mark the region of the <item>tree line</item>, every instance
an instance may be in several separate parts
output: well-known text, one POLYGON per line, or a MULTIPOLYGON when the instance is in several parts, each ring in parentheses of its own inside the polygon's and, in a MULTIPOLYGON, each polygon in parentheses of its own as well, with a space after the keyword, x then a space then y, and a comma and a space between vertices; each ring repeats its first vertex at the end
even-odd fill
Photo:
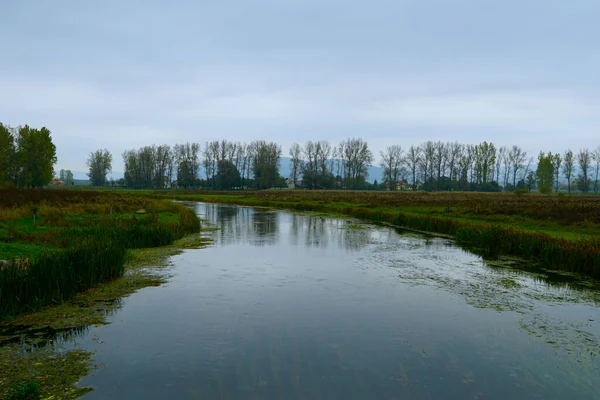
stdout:
MULTIPOLYGON (((201 187, 217 189, 248 188, 264 189, 276 186, 286 186, 291 182, 299 186, 301 178, 306 188, 321 188, 344 187, 356 189, 363 188, 368 172, 368 167, 375 160, 366 142, 361 139, 352 138, 344 141, 337 146, 332 146, 326 141, 309 142, 303 147, 295 143, 290 150, 293 172, 291 177, 280 177, 281 146, 274 142, 258 140, 249 143, 233 142, 225 140, 208 142, 203 146, 197 143, 151 146, 127 150, 122 155, 125 169, 123 179, 119 184, 130 187, 157 188, 171 187, 175 185, 182 188, 201 187)), ((107 150, 98 150, 90 155, 87 163, 90 168, 89 175, 93 183, 102 185, 106 183, 106 175, 111 169, 111 156, 107 150)))
POLYGON ((382 152, 380 165, 384 170, 385 179, 390 182, 405 181, 410 180, 412 189, 435 190, 488 191, 512 191, 520 189, 532 190, 537 188, 540 192, 547 193, 560 190, 562 182, 566 181, 566 189, 570 194, 574 185, 579 191, 587 193, 593 190, 596 194, 600 188, 599 182, 600 174, 600 145, 596 150, 580 149, 576 154, 570 149, 561 154, 539 152, 534 170, 534 157, 529 156, 520 146, 502 147, 497 148, 493 143, 484 142, 476 145, 462 144, 455 142, 428 141, 416 146, 411 146, 405 152, 400 145, 389 146, 382 152))
MULTIPOLYGON (((557 191, 563 187, 570 193, 574 188, 584 193, 600 191, 600 146, 595 150, 581 149, 576 153, 569 149, 562 154, 539 153, 535 159, 519 146, 499 147, 487 141, 474 145, 455 142, 429 141, 405 149, 399 145, 390 145, 380 152, 378 165, 383 169, 383 175, 371 185, 367 181, 369 167, 376 160, 367 143, 360 138, 349 138, 334 146, 327 140, 294 143, 289 147, 290 175, 282 178, 279 173, 282 150, 278 144, 259 140, 248 143, 232 142, 226 140, 207 142, 202 146, 197 143, 158 146, 154 145, 126 151, 122 155, 125 167, 125 175, 120 185, 132 187, 161 188, 175 186, 186 188, 198 187, 220 189, 243 188, 251 187, 259 189, 290 184, 310 189, 374 189, 442 191, 513 191, 519 189, 533 190, 537 188, 541 192, 557 191)), ((100 176, 92 182, 103 184, 112 158, 106 149, 89 155, 90 176, 100 176)))
MULTIPOLYGON (((427 141, 404 149, 401 145, 390 145, 380 152, 378 165, 383 169, 383 175, 372 184, 367 183, 368 169, 376 160, 367 143, 360 138, 349 138, 335 145, 325 140, 294 143, 289 147, 290 169, 289 176, 283 177, 279 174, 282 149, 277 143, 258 140, 247 143, 223 140, 207 142, 202 146, 198 143, 150 146, 125 151, 122 155, 125 168, 124 177, 118 184, 129 187, 162 188, 174 186, 185 188, 203 187, 217 189, 250 188, 261 189, 291 184, 310 189, 355 189, 491 191, 538 190, 546 193, 563 188, 570 193, 574 188, 584 193, 600 191, 600 145, 594 150, 585 148, 575 152, 569 149, 562 153, 540 152, 536 157, 530 156, 520 146, 498 147, 487 141, 474 145, 455 142, 427 141)), ((54 176, 53 168, 57 160, 50 130, 45 127, 38 129, 26 125, 14 127, 0 123, 0 186, 35 188, 47 185, 54 176)), ((87 161, 90 181, 95 185, 102 186, 108 183, 106 177, 112 166, 112 155, 107 149, 92 152, 87 161)), ((60 170, 59 179, 67 184, 74 184, 71 170, 60 170)))
POLYGON ((57 160, 56 153, 56 148, 52 141, 51 132, 45 127, 38 129, 32 128, 28 125, 13 127, 0 123, 0 187, 38 188, 46 185, 52 180, 54 173, 54 166, 57 160))
MULTIPOLYGON (((223 140, 208 142, 203 146, 197 143, 176 144, 172 147, 168 145, 150 146, 127 150, 122 155, 124 166, 124 177, 119 184, 129 187, 152 188, 178 187, 185 188, 204 187, 216 189, 224 189, 253 187, 259 189, 263 189, 285 184, 284 180, 279 174, 280 162, 282 151, 278 144, 261 140, 245 143, 231 142, 223 140), (203 170, 204 176, 200 175, 203 170)), ((112 157, 107 150, 98 150, 90 154, 87 164, 90 169, 88 174, 94 184, 105 185, 107 173, 111 170, 112 157)))

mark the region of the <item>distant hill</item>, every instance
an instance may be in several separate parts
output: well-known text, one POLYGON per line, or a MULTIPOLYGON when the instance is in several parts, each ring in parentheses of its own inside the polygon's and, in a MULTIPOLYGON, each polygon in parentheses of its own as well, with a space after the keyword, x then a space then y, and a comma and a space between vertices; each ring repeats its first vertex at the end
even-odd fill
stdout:
MULTIPOLYGON (((369 174, 367 181, 371 183, 376 179, 380 183, 383 179, 383 169, 377 166, 369 166, 369 174)), ((291 158, 282 156, 280 166, 280 175, 284 177, 289 177, 291 172, 291 158)), ((72 171, 74 176, 75 185, 89 185, 89 178, 87 175, 87 171, 72 171)), ((114 171, 106 176, 108 180, 112 179, 117 180, 124 177, 124 173, 119 171, 114 171)), ((200 175, 204 178, 205 176, 204 169, 201 166, 200 175)))
MULTIPOLYGON (((367 179, 368 182, 373 183, 375 179, 380 183, 383 179, 383 168, 376 166, 369 166, 369 175, 367 179)), ((291 158, 287 157, 282 157, 280 165, 280 175, 284 177, 289 177, 291 170, 291 158)))

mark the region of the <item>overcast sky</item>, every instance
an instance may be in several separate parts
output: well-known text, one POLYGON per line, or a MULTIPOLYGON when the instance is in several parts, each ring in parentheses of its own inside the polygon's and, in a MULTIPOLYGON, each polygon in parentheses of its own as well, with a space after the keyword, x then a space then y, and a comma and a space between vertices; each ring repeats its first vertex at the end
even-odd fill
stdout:
POLYGON ((540 151, 599 146, 600 140, 600 1, 596 0, 237 0, 204 1, 126 0, 83 1, 52 0, 0 0, 0 121, 10 125, 46 126, 52 131, 58 154, 57 169, 84 170, 88 154, 98 148, 108 148, 114 155, 113 171, 122 171, 121 153, 127 148, 192 141, 201 142, 225 138, 232 141, 275 140, 283 146, 285 156, 291 142, 326 139, 336 143, 348 137, 363 137, 377 155, 388 143, 407 146, 431 139, 475 144, 488 139, 499 145, 519 144, 533 155, 540 151))

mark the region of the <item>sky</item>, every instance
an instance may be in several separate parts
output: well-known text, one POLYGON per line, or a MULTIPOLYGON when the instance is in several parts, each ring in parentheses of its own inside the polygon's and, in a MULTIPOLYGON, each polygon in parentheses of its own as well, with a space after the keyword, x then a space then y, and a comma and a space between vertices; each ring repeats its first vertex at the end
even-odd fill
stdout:
POLYGON ((85 161, 92 151, 106 147, 113 155, 113 171, 123 171, 122 151, 147 145, 198 142, 225 139, 232 141, 270 140, 280 143, 286 156, 290 143, 324 139, 336 144, 349 137, 362 137, 376 156, 390 143, 406 147, 429 140, 456 141, 475 144, 488 140, 499 146, 517 144, 534 156, 541 150, 554 152, 600 145, 600 53, 598 49, 600 0, 369 0, 238 0, 203 1, 181 0, 106 0, 102 1, 56 0, 0 0, 0 122, 11 125, 47 126, 52 132, 58 158, 56 169, 86 170, 85 161))

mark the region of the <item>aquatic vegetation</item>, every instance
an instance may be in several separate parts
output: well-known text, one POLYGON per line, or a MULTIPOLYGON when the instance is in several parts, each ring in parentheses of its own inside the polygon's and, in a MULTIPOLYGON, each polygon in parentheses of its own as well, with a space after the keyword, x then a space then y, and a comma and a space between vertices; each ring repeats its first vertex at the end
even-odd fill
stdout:
POLYGON ((7 400, 34 400, 39 398, 40 394, 40 387, 39 383, 33 380, 28 380, 30 381, 21 382, 14 384, 10 391, 8 395, 7 400))
POLYGON ((45 399, 50 398, 75 399, 80 397, 91 390, 91 388, 73 388, 73 383, 77 381, 91 370, 90 353, 82 350, 75 350, 59 352, 49 348, 39 349, 35 351, 27 351, 18 345, 0 346, 0 390, 0 398, 11 399, 45 399))
MULTIPOLYGON (((194 212, 185 206, 171 202, 137 198, 128 195, 85 191, 45 191, 3 190, 0 196, 2 206, 16 200, 36 205, 38 217, 35 226, 28 218, 8 222, 6 227, 0 228, 0 259, 9 259, 2 264, 0 271, 0 319, 26 312, 35 311, 46 305, 56 305, 98 284, 123 275, 127 250, 163 246, 200 229, 200 223, 194 212)), ((24 208, 22 204, 16 203, 18 207, 24 208)))
POLYGON ((107 282, 100 283, 62 303, 53 307, 47 307, 39 311, 19 315, 8 321, 0 322, 0 398, 4 398, 6 391, 13 383, 34 380, 40 384, 40 389, 43 396, 59 396, 64 399, 74 399, 86 393, 91 388, 78 388, 74 385, 93 369, 90 353, 80 350, 64 352, 60 349, 60 344, 72 342, 73 338, 86 334, 89 326, 107 324, 107 318, 123 305, 120 299, 144 287, 161 285, 166 282, 168 275, 169 257, 178 254, 185 249, 205 247, 211 243, 210 239, 200 235, 189 235, 166 246, 128 250, 125 256, 124 272, 122 276, 107 282))
POLYGON ((507 194, 471 193, 405 193, 342 191, 290 191, 282 190, 251 192, 245 194, 183 191, 171 193, 156 192, 155 196, 183 198, 203 201, 288 208, 299 211, 316 211, 340 213, 367 220, 391 224, 416 230, 454 236, 460 244, 473 247, 491 256, 506 254, 528 258, 534 260, 544 267, 583 274, 600 279, 600 196, 562 196, 542 195, 520 196, 507 194))

